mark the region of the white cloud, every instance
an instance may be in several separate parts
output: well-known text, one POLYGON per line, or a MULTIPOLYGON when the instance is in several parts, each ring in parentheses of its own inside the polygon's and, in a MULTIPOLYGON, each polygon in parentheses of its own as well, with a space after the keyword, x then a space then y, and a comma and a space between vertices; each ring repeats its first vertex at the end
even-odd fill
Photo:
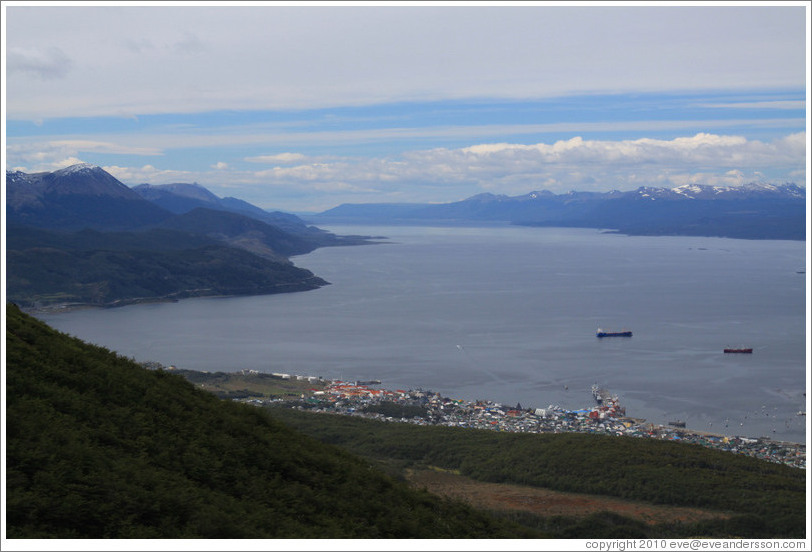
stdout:
MULTIPOLYGON (((706 132, 670 139, 594 140, 577 136, 564 140, 526 144, 506 142, 481 143, 459 148, 436 148, 408 151, 398 155, 371 157, 308 156, 298 153, 284 153, 217 162, 200 171, 179 170, 172 166, 171 156, 160 157, 163 169, 151 164, 134 167, 112 165, 104 167, 127 185, 146 183, 199 182, 217 194, 234 196, 264 206, 293 210, 325 209, 346 202, 414 201, 423 202, 456 201, 484 191, 514 195, 545 189, 559 194, 570 190, 597 191, 632 189, 641 186, 674 186, 697 183, 731 186, 756 180, 804 182, 807 150, 806 132, 794 133, 769 141, 706 132), (256 171, 239 162, 245 160, 273 165, 256 171)), ((82 152, 136 151, 147 146, 88 140, 52 140, 41 143, 9 145, 8 166, 29 168, 25 172, 53 170, 82 160, 82 152)), ((154 154, 161 150, 146 149, 154 154)))
POLYGON ((54 159, 49 156, 43 156, 39 158, 31 157, 35 164, 31 165, 13 165, 9 163, 9 170, 21 171, 26 173, 47 172, 51 172, 76 164, 85 163, 83 159, 73 156, 54 159))
MULTIPOLYGON (((559 193, 571 190, 607 191, 613 189, 632 189, 642 186, 676 186, 689 183, 701 183, 730 186, 768 178, 792 180, 792 175, 802 176, 805 163, 805 133, 793 134, 768 143, 732 136, 699 133, 695 135, 666 140, 643 139, 619 141, 585 140, 579 137, 552 143, 522 144, 499 143, 475 145, 457 149, 437 148, 406 153, 396 158, 342 158, 241 173, 237 181, 247 190, 262 186, 270 197, 281 190, 322 191, 335 197, 333 205, 348 201, 384 201, 405 198, 410 201, 455 201, 486 190, 513 195, 544 189, 559 193)), ((315 197, 310 201, 329 202, 329 197, 315 197)))
MULTIPOLYGON (((504 142, 476 144, 456 149, 442 148, 408 151, 396 156, 368 157, 308 157, 297 152, 251 157, 245 160, 275 165, 267 169, 245 170, 224 161, 210 164, 211 172, 166 169, 160 170, 151 165, 134 168, 112 166, 115 175, 127 183, 165 183, 187 180, 235 186, 268 186, 274 189, 371 192, 375 190, 386 194, 420 189, 424 199, 433 193, 439 201, 462 198, 448 196, 452 193, 473 194, 483 190, 495 190, 501 193, 522 193, 545 187, 558 192, 573 189, 602 190, 702 180, 709 182, 737 182, 744 178, 759 178, 760 173, 772 178, 796 179, 803 174, 806 161, 806 132, 800 132, 781 137, 770 142, 751 140, 741 136, 702 133, 665 140, 646 138, 630 140, 588 140, 578 136, 550 143, 521 144, 504 142)), ((43 143, 10 145, 8 149, 9 166, 25 166, 35 170, 52 170, 55 165, 65 166, 68 160, 78 160, 83 152, 145 152, 155 155, 160 150, 111 142, 84 140, 51 140, 43 143)))
POLYGON ((47 145, 56 148, 61 148, 78 152, 139 155, 145 155, 151 156, 163 154, 159 148, 144 146, 136 146, 103 141, 93 140, 72 139, 70 140, 54 140, 47 142, 47 145))
POLYGON ((641 139, 621 141, 584 140, 578 137, 549 144, 540 143, 532 145, 514 144, 483 144, 457 150, 438 149, 427 152, 412 152, 410 158, 443 159, 461 167, 492 168, 509 172, 533 166, 556 166, 560 167, 582 165, 611 167, 615 166, 652 165, 661 168, 673 166, 724 168, 734 166, 756 167, 795 166, 804 164, 805 144, 805 133, 799 133, 768 143, 747 139, 741 136, 729 136, 701 133, 688 137, 679 137, 672 140, 641 139))
MULTIPOLYGON (((710 129, 720 126, 745 130, 764 129, 785 126, 804 127, 804 121, 788 120, 736 120, 669 121, 620 121, 612 123, 582 121, 542 124, 429 126, 410 128, 386 128, 295 131, 283 130, 273 124, 257 124, 220 128, 206 131, 190 126, 177 125, 166 131, 120 134, 98 134, 95 139, 85 138, 64 139, 34 136, 7 138, 8 165, 38 166, 38 170, 45 170, 56 159, 90 153, 165 156, 168 163, 174 149, 208 148, 214 151, 242 147, 280 148, 293 145, 304 147, 362 145, 386 140, 413 142, 440 140, 471 141, 510 135, 599 133, 603 131, 644 133, 682 130, 696 127, 710 129)), ((566 158, 565 151, 585 155, 588 149, 614 150, 619 157, 621 150, 667 150, 662 141, 631 141, 623 143, 606 141, 587 141, 579 137, 551 144, 521 144, 501 142, 481 143, 459 150, 475 157, 480 171, 487 165, 484 154, 492 153, 493 163, 500 164, 507 158, 532 158, 545 153, 551 158, 566 158)), ((244 157, 228 161, 232 170, 240 161, 290 167, 315 162, 332 162, 328 156, 311 156, 290 152, 244 157)), ((805 134, 801 132, 783 138, 773 145, 778 149, 769 155, 789 154, 795 159, 806 151, 805 134)), ((708 146, 712 140, 741 140, 745 138, 706 133, 683 138, 668 148, 708 146)), ((374 166, 382 180, 398 180, 391 172, 398 167, 392 159, 374 166)), ((424 151, 404 153, 400 162, 427 155, 424 151)), ((784 163, 779 155, 775 162, 784 163)), ((362 147, 357 153, 364 156, 362 147)))
POLYGON ((49 170, 56 170, 70 166, 75 164, 84 163, 81 159, 74 157, 69 157, 52 163, 48 166, 49 170))
POLYGON ((131 145, 97 140, 77 139, 47 140, 41 141, 35 138, 28 140, 19 140, 6 144, 6 152, 8 164, 29 167, 32 172, 53 170, 55 166, 59 168, 70 165, 69 160, 77 159, 83 154, 117 154, 153 156, 162 155, 161 150, 154 147, 143 145, 131 145))
POLYGON ((141 167, 122 167, 113 165, 101 167, 119 180, 129 185, 135 185, 143 183, 158 184, 162 184, 178 182, 191 182, 196 181, 199 175, 189 171, 158 169, 151 165, 145 165, 141 167))
POLYGON ((72 64, 72 62, 60 48, 54 46, 48 47, 10 47, 6 55, 7 70, 9 74, 22 73, 33 75, 44 80, 61 79, 67 76, 72 64))
POLYGON ((283 193, 297 193, 310 202, 371 201, 399 200, 420 201, 454 201, 486 190, 498 193, 518 194, 545 188, 558 193, 574 189, 587 190, 632 189, 642 185, 673 186, 689 183, 732 185, 768 178, 803 181, 805 160, 805 133, 797 133, 768 143, 731 136, 703 134, 666 140, 643 139, 622 141, 585 140, 577 137, 548 144, 480 144, 458 149, 439 148, 409 152, 397 157, 361 158, 335 158, 252 171, 240 170, 220 162, 212 166, 213 172, 160 170, 151 165, 134 168, 113 166, 108 169, 124 182, 132 184, 147 182, 156 184, 183 181, 197 181, 216 190, 228 190, 228 195, 255 196, 261 188, 269 199, 283 193))
POLYGON ((278 154, 268 155, 249 157, 247 157, 243 160, 250 162, 274 164, 286 164, 303 161, 306 157, 302 154, 298 153, 282 153, 278 154))

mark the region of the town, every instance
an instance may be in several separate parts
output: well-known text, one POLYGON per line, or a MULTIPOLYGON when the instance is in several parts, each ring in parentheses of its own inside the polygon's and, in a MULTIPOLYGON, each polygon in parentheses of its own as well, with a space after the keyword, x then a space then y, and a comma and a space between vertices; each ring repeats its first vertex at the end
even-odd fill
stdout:
POLYGON ((804 444, 775 441, 764 437, 756 438, 718 435, 676 427, 651 424, 639 419, 628 417, 617 396, 595 386, 592 390, 595 405, 589 408, 569 410, 554 406, 546 408, 525 409, 519 404, 513 407, 485 400, 468 401, 446 397, 436 392, 420 390, 389 390, 378 388, 379 381, 357 382, 332 381, 319 378, 273 374, 277 378, 296 379, 312 383, 316 381, 323 382, 322 386, 296 398, 246 398, 238 400, 256 405, 273 404, 314 411, 371 418, 391 422, 471 428, 513 432, 550 433, 577 432, 660 439, 693 444, 749 456, 802 469, 806 468, 806 453, 804 444))
POLYGON ((802 469, 806 468, 806 444, 778 441, 765 437, 728 436, 685 428, 684 424, 664 425, 650 423, 627 415, 617 396, 597 386, 592 387, 593 407, 571 410, 552 405, 545 408, 522 408, 521 404, 509 406, 488 400, 469 401, 450 398, 429 390, 390 390, 382 388, 379 380, 347 382, 319 377, 243 370, 235 372, 209 372, 180 369, 155 362, 144 362, 143 366, 148 369, 164 369, 177 372, 194 384, 223 398, 258 406, 286 407, 325 413, 364 417, 389 422, 471 428, 511 432, 550 433, 579 432, 665 440, 698 445, 753 457, 802 469))

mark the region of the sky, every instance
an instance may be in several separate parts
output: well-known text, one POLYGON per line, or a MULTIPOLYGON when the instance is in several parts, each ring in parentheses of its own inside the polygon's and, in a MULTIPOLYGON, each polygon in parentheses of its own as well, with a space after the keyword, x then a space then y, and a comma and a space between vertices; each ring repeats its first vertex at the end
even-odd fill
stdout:
POLYGON ((100 166, 128 185, 197 182, 219 196, 240 198, 264 208, 303 213, 322 211, 343 203, 456 201, 484 192, 514 196, 547 189, 553 192, 629 190, 642 186, 672 187, 692 183, 734 186, 755 181, 807 183, 809 150, 807 100, 810 3, 806 2, 726 3, 481 3, 391 2, 354 4, 253 2, 197 5, 154 2, 33 3, 3 2, 4 168, 29 172, 52 171, 81 161, 100 166))

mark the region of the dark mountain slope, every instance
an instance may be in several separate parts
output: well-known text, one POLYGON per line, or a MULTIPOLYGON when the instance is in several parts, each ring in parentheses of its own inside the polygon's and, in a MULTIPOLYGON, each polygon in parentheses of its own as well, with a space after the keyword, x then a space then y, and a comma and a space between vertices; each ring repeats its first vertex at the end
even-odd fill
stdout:
POLYGON ((635 194, 625 194, 614 198, 589 198, 575 199, 554 205, 540 205, 532 209, 525 209, 506 220, 519 225, 551 227, 577 227, 611 229, 627 235, 678 236, 708 236, 747 239, 770 239, 805 240, 805 218, 806 208, 804 199, 771 197, 763 198, 740 197, 734 200, 710 199, 663 198, 652 199, 635 194))
POLYGON ((76 229, 89 228, 109 230, 120 230, 131 229, 159 222, 169 217, 171 213, 144 199, 101 168, 85 164, 80 164, 50 173, 27 174, 19 172, 11 172, 6 174, 7 194, 7 221, 14 223, 52 229, 76 229))
MULTIPOLYGON (((8 268, 8 298, 27 307, 38 308, 67 303, 106 306, 126 304, 137 301, 171 299, 203 295, 245 295, 307 290, 327 284, 307 270, 296 268, 287 257, 309 252, 322 245, 365 243, 364 239, 343 239, 304 224, 295 217, 280 217, 298 233, 288 232, 255 217, 225 210, 218 198, 201 186, 180 184, 159 190, 159 195, 173 197, 195 205, 208 205, 213 209, 197 207, 175 214, 145 199, 99 167, 81 164, 50 173, 7 172, 8 268)), ((235 200, 242 210, 262 210, 235 200)))
POLYGON ((539 535, 475 512, 465 506, 413 490, 375 470, 365 461, 292 431, 258 408, 217 399, 176 375, 161 371, 149 371, 103 348, 89 345, 55 331, 9 305, 7 309, 7 457, 6 487, 7 537, 12 538, 508 538, 539 535))
POLYGON ((133 187, 132 190, 144 198, 176 214, 187 212, 195 208, 202 207, 212 208, 219 204, 219 198, 204 187, 197 184, 176 183, 176 184, 157 185, 143 184, 133 187))
MULTIPOLYGON (((229 217, 208 217, 207 224, 214 225, 222 221, 233 227, 234 217, 242 217, 255 223, 261 222, 274 228, 275 235, 293 245, 285 255, 307 252, 321 246, 362 244, 367 242, 357 237, 341 237, 307 224, 295 215, 278 212, 270 213, 237 198, 219 198, 203 187, 196 184, 173 184, 161 186, 143 185, 130 189, 101 168, 87 164, 78 164, 55 172, 27 174, 17 171, 6 171, 7 220, 14 224, 48 229, 75 230, 87 228, 106 231, 138 230, 165 224, 169 227, 179 228, 186 223, 182 217, 178 222, 172 219, 201 208, 232 215, 229 217)), ((210 227, 209 231, 231 237, 229 231, 210 227)))
POLYGON ((9 225, 7 239, 7 298, 27 308, 43 308, 55 305, 117 306, 140 301, 171 300, 195 296, 264 294, 310 290, 328 284, 308 270, 296 267, 287 260, 278 261, 258 256, 245 250, 227 246, 212 238, 164 229, 133 233, 116 233, 87 230, 75 233, 59 232, 9 225))
MULTIPOLYGON (((221 218, 212 216, 194 223, 193 230, 199 233, 200 222, 209 225, 208 231, 217 232, 216 223, 223 222, 233 228, 235 217, 245 218, 243 225, 260 222, 273 227, 276 236, 282 238, 282 233, 291 234, 283 238, 297 245, 291 248, 297 252, 310 251, 323 243, 329 245, 339 241, 332 234, 306 224, 294 215, 282 213, 269 213, 244 201, 232 198, 221 199, 197 184, 174 184, 162 186, 143 185, 130 189, 101 168, 86 164, 79 164, 55 172, 30 174, 19 172, 7 172, 7 216, 11 223, 49 229, 74 230, 85 228, 108 231, 141 229, 163 224, 167 227, 179 228, 190 222, 183 215, 202 208, 223 213, 221 218)), ((221 234, 230 236, 233 232, 224 229, 221 234)))
POLYGON ((138 232, 105 232, 89 229, 77 231, 59 231, 9 224, 7 228, 7 241, 11 243, 10 248, 23 250, 37 247, 76 250, 106 250, 121 251, 130 250, 135 251, 142 250, 169 251, 183 249, 190 249, 219 244, 217 240, 203 236, 174 230, 157 228, 138 232))
POLYGON ((134 187, 133 191, 162 208, 177 214, 183 214, 201 208, 224 211, 245 216, 272 225, 301 239, 309 240, 313 247, 338 244, 344 242, 332 234, 313 226, 309 226, 301 219, 295 215, 277 211, 269 212, 247 202, 233 197, 220 198, 199 184, 177 183, 173 184, 159 185, 142 184, 134 187))
POLYGON ((245 249, 264 256, 282 258, 310 252, 317 247, 311 241, 294 235, 261 221, 239 214, 205 208, 197 208, 186 213, 177 215, 161 223, 160 227, 211 237, 227 244, 245 249))
MULTIPOLYGON (((642 210, 635 199, 628 198, 621 200, 603 202, 584 218, 576 221, 578 226, 612 228, 621 233, 632 235, 677 235, 731 237, 742 239, 767 239, 804 240, 806 231, 805 225, 806 209, 804 201, 784 198, 744 198, 734 201, 699 199, 687 201, 655 201, 648 203, 642 210)), ((519 221, 531 225, 550 225, 543 222, 519 221)))

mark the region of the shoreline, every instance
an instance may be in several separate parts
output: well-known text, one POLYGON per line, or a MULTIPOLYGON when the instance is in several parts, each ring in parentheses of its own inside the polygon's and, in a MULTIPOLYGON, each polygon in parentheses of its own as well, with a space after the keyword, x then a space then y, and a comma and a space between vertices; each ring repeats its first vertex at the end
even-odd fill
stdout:
POLYGON ((340 415, 351 415, 381 419, 388 422, 424 425, 439 425, 524 433, 586 433, 643 438, 651 438, 701 446, 735 454, 741 454, 799 469, 806 469, 806 444, 776 441, 766 437, 755 438, 723 435, 649 423, 642 419, 627 416, 624 409, 617 403, 606 405, 606 401, 590 409, 568 410, 559 408, 518 410, 492 401, 467 401, 448 398, 430 391, 391 391, 337 381, 330 381, 322 395, 333 395, 323 404, 288 404, 292 408, 310 409, 340 415), (401 402, 429 406, 431 421, 421 418, 396 418, 379 414, 365 414, 362 408, 382 401, 401 402))
POLYGON ((312 276, 300 282, 293 282, 275 285, 276 290, 259 293, 205 293, 209 289, 187 290, 173 293, 165 296, 130 298, 119 299, 106 303, 89 303, 71 302, 55 303, 33 307, 25 307, 16 303, 20 310, 30 315, 45 314, 59 314, 85 310, 103 310, 135 305, 177 303, 186 299, 207 298, 229 298, 271 295, 312 291, 332 284, 316 276, 312 276), (300 289, 281 291, 277 288, 287 286, 305 286, 300 289), (309 280, 319 280, 321 283, 307 284, 309 280))
MULTIPOLYGON (((382 387, 379 380, 349 382, 318 377, 244 370, 240 372, 205 372, 169 367, 196 385, 211 392, 216 392, 211 382, 217 381, 223 390, 223 381, 229 382, 228 386, 248 391, 247 387, 255 387, 252 392, 238 396, 224 396, 220 398, 242 402, 256 406, 292 408, 335 414, 366 417, 388 422, 486 429, 509 432, 554 433, 574 432, 657 439, 702 446, 733 453, 747 455, 801 469, 806 469, 806 444, 764 438, 729 435, 651 423, 642 418, 629 417, 614 395, 601 395, 595 406, 574 410, 557 407, 519 409, 489 400, 468 401, 450 398, 429 390, 389 390, 382 387), (284 393, 269 393, 267 389, 285 386, 284 393)), ((154 363, 150 369, 163 369, 154 363)))
POLYGON ((801 443, 790 441, 777 440, 766 436, 755 437, 751 437, 740 435, 728 435, 686 428, 679 428, 671 426, 664 426, 660 424, 655 424, 651 423, 650 425, 654 427, 666 429, 671 432, 683 434, 687 436, 696 436, 721 439, 742 439, 758 441, 781 446, 806 447, 805 443, 801 443))

